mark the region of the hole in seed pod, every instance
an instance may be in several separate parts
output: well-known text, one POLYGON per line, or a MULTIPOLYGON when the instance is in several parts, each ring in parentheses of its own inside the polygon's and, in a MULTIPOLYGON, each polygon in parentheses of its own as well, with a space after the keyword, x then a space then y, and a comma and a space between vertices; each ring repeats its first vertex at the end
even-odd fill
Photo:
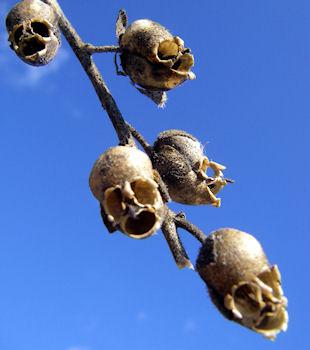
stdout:
POLYGON ((244 284, 237 289, 234 296, 236 304, 239 310, 244 315, 255 315, 259 312, 260 308, 260 306, 257 300, 257 294, 261 295, 260 294, 259 288, 248 284, 244 284))
POLYGON ((21 37, 23 33, 23 26, 21 25, 15 30, 14 35, 14 39, 16 44, 17 43, 19 42, 21 37))
POLYGON ((185 54, 184 54, 176 61, 172 67, 172 69, 177 70, 181 72, 188 72, 193 65, 194 64, 194 60, 192 55, 187 53, 185 54))
POLYGON ((177 69, 179 68, 181 64, 181 60, 180 59, 176 61, 171 68, 175 70, 179 70, 177 69))
POLYGON ((179 46, 175 43, 174 42, 169 40, 166 40, 161 43, 160 44, 158 50, 158 57, 162 60, 166 60, 174 58, 178 55, 179 50, 179 46))
MULTIPOLYGON (((212 178, 215 176, 215 172, 214 169, 213 169, 209 166, 208 165, 206 169, 205 170, 205 175, 206 173, 207 177, 212 178)), ((212 186, 211 184, 210 186, 212 186)))
POLYGON ((276 310, 272 310, 271 306, 270 308, 269 306, 269 310, 264 310, 264 312, 262 312, 263 318, 257 326, 256 324, 256 328, 262 330, 274 330, 282 328, 283 324, 287 323, 286 322, 286 314, 284 310, 280 307, 276 307, 276 310))
POLYGON ((115 221, 120 221, 119 220, 121 216, 124 212, 122 205, 122 193, 120 189, 121 188, 116 188, 112 189, 110 188, 106 190, 105 195, 105 206, 107 214, 112 216, 113 217, 115 221))
POLYGON ((154 226, 156 223, 157 219, 155 214, 151 212, 144 210, 146 211, 143 211, 138 215, 135 218, 129 217, 126 222, 125 227, 125 232, 130 235, 133 236, 142 236, 146 234, 150 231, 151 231, 154 226))
POLYGON ((46 24, 38 21, 35 21, 31 23, 31 26, 34 33, 37 34, 41 35, 43 37, 49 37, 49 29, 46 24))
POLYGON ((145 204, 154 205, 157 198, 157 190, 156 186, 152 183, 146 180, 136 180, 131 183, 131 187, 134 193, 136 198, 140 204, 145 204))
POLYGON ((31 56, 45 49, 45 45, 42 41, 35 37, 33 37, 24 42, 23 52, 24 56, 31 56))

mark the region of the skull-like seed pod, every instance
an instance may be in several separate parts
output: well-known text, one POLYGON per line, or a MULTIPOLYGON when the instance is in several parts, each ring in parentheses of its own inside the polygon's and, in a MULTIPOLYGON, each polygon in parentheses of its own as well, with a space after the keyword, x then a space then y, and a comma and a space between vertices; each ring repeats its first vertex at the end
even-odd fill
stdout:
POLYGON ((281 284, 281 278, 277 265, 270 266, 260 243, 250 234, 230 228, 216 230, 207 238, 200 251, 196 264, 196 269, 208 287, 211 299, 225 317, 261 334, 269 339, 274 340, 278 333, 287 329, 288 315, 286 310, 287 300, 283 295, 281 284))
POLYGON ((96 162, 90 175, 90 188, 93 194, 100 202, 107 220, 115 227, 130 237, 140 239, 151 236, 156 230, 160 228, 165 212, 165 207, 156 182, 154 180, 153 170, 151 162, 147 155, 143 152, 134 147, 124 146, 116 146, 104 152, 96 162))
POLYGON ((147 90, 167 91, 179 85, 188 79, 194 79, 195 75, 190 70, 194 63, 194 59, 189 49, 185 48, 183 40, 176 36, 175 37, 165 28, 157 23, 147 19, 143 19, 133 22, 120 37, 121 63, 126 74, 130 76, 131 80, 147 90))
POLYGON ((10 46, 21 59, 30 65, 39 66, 48 64, 56 55, 61 43, 61 37, 58 25, 58 18, 54 11, 50 6, 39 0, 23 0, 15 5, 8 14, 6 20, 6 25, 9 36, 10 46))
POLYGON ((210 204, 217 207, 220 207, 220 199, 215 196, 226 184, 227 182, 223 177, 222 171, 225 167, 215 162, 211 161, 204 155, 201 143, 193 136, 183 131, 177 130, 169 130, 160 133, 153 147, 154 151, 154 155, 152 159, 154 168, 158 171, 168 188, 171 199, 177 202, 194 205, 205 204, 210 204), (214 174, 210 177, 207 173, 208 170, 212 170, 214 174))

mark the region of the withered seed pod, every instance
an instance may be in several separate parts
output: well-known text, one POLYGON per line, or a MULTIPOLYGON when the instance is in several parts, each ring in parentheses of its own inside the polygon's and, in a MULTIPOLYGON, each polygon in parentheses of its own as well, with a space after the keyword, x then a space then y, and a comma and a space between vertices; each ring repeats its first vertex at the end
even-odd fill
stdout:
POLYGON ((114 226, 130 237, 139 239, 148 237, 160 228, 165 212, 165 207, 156 182, 154 180, 152 164, 146 154, 134 147, 124 146, 116 146, 104 152, 96 162, 90 175, 90 187, 93 194, 99 201, 105 213, 107 220, 114 226))
POLYGON ((11 10, 7 16, 6 21, 6 25, 9 36, 10 46, 21 59, 30 65, 39 66, 48 64, 56 55, 61 43, 60 32, 57 24, 58 20, 57 16, 50 6, 39 0, 25 0, 16 4, 11 10))
POLYGON ((261 334, 269 339, 274 340, 278 333, 287 329, 288 315, 286 310, 287 300, 283 295, 280 273, 276 265, 270 266, 261 245, 253 236, 241 231, 229 228, 214 231, 207 239, 201 249, 196 264, 196 270, 207 285, 212 300, 225 317, 261 334))
POLYGON ((222 171, 225 167, 208 159, 203 153, 203 148, 199 141, 191 135, 181 130, 170 130, 160 133, 153 147, 154 151, 153 164, 154 168, 159 172, 168 189, 171 199, 177 202, 194 205, 203 204, 210 204, 217 207, 220 207, 220 199, 215 196, 227 183, 223 176, 222 171), (209 168, 214 172, 214 176, 206 175, 209 168))
POLYGON ((120 37, 121 61, 122 66, 126 74, 128 74, 133 82, 148 90, 163 91, 169 90, 179 85, 188 79, 194 79, 195 75, 190 70, 194 63, 194 59, 189 49, 185 48, 183 40, 178 37, 172 36, 168 30, 159 24, 147 19, 142 19, 134 22, 127 28, 124 34, 120 37))

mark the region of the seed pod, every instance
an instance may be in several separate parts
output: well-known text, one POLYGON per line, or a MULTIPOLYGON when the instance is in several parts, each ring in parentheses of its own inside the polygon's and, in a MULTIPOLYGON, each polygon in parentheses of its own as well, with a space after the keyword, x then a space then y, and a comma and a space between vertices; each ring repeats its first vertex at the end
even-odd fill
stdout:
POLYGON ((10 46, 21 59, 30 65, 39 66, 48 64, 56 55, 61 43, 60 32, 58 26, 58 18, 54 11, 50 6, 39 0, 23 0, 15 5, 8 14, 6 20, 6 25, 9 36, 10 46))
POLYGON ((212 300, 225 317, 261 334, 269 339, 274 340, 279 332, 287 330, 288 317, 286 309, 287 300, 283 295, 281 284, 281 277, 277 266, 270 266, 260 243, 252 236, 236 229, 227 228, 215 231, 207 238, 200 251, 196 264, 196 270, 207 285, 212 300))
POLYGON ((152 164, 146 154, 134 147, 124 146, 116 146, 104 152, 96 162, 90 175, 90 188, 93 194, 100 202, 107 220, 114 226, 130 237, 139 239, 148 237, 160 228, 165 212, 165 207, 156 182, 154 180, 152 164))
POLYGON ((215 196, 227 183, 223 176, 222 171, 225 167, 208 159, 203 153, 203 148, 199 141, 191 135, 183 131, 177 130, 169 130, 160 133, 153 147, 154 151, 153 164, 154 168, 159 172, 163 180, 167 185, 170 196, 174 201, 186 204, 196 205, 201 204, 210 204, 217 207, 220 207, 220 199, 215 196), (207 170, 212 169, 214 176, 207 176, 207 170))
POLYGON ((157 23, 147 19, 142 19, 134 22, 125 30, 124 34, 120 36, 121 62, 123 68, 126 74, 130 76, 131 80, 147 90, 167 91, 179 85, 188 79, 192 80, 196 77, 190 70, 194 63, 194 59, 189 49, 185 48, 183 40, 178 37, 173 37, 167 29, 157 23))

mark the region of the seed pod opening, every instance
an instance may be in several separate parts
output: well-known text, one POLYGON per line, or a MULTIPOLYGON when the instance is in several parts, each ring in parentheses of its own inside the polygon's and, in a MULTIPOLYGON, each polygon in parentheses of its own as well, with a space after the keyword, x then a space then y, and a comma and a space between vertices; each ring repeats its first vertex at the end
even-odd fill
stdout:
POLYGON ((154 168, 159 172, 163 180, 167 185, 170 196, 174 201, 186 204, 196 205, 203 204, 210 204, 217 207, 220 207, 220 199, 215 196, 227 183, 223 176, 222 171, 226 168, 215 162, 211 161, 204 155, 201 143, 191 135, 181 130, 168 130, 160 134, 155 142, 153 147, 155 152, 153 159, 152 158, 154 168), (210 176, 206 173, 210 170, 214 173, 210 176))
POLYGON ((125 72, 131 79, 135 83, 148 90, 163 91, 169 90, 179 85, 188 79, 194 79, 195 75, 190 70, 194 63, 194 58, 189 49, 185 48, 183 40, 176 36, 172 36, 168 30, 159 24, 147 19, 143 19, 133 22, 120 37, 121 63, 125 72))
POLYGON ((6 25, 9 36, 10 46, 21 59, 30 65, 39 66, 49 63, 56 55, 61 43, 60 32, 58 26, 58 17, 50 6, 39 0, 25 0, 16 4, 11 10, 7 16, 6 21, 6 25))
POLYGON ((120 225, 123 232, 124 232, 130 237, 139 239, 148 237, 153 234, 156 230, 160 228, 160 224, 158 224, 159 220, 158 217, 153 209, 147 208, 149 209, 142 209, 134 215, 129 215, 122 220, 120 225))
POLYGON ((139 239, 151 236, 156 230, 160 228, 165 212, 165 207, 156 182, 154 180, 153 170, 151 162, 147 155, 134 147, 122 146, 117 146, 110 149, 101 155, 93 167, 90 177, 90 187, 92 192, 101 204, 106 217, 109 222, 130 237, 139 239))
POLYGON ((207 285, 212 300, 225 317, 261 334, 269 339, 274 340, 279 332, 287 330, 288 316, 286 309, 287 300, 284 296, 281 286, 281 277, 277 266, 270 266, 261 246, 253 236, 238 230, 228 228, 218 230, 212 233, 201 248, 196 264, 196 270, 207 285))

